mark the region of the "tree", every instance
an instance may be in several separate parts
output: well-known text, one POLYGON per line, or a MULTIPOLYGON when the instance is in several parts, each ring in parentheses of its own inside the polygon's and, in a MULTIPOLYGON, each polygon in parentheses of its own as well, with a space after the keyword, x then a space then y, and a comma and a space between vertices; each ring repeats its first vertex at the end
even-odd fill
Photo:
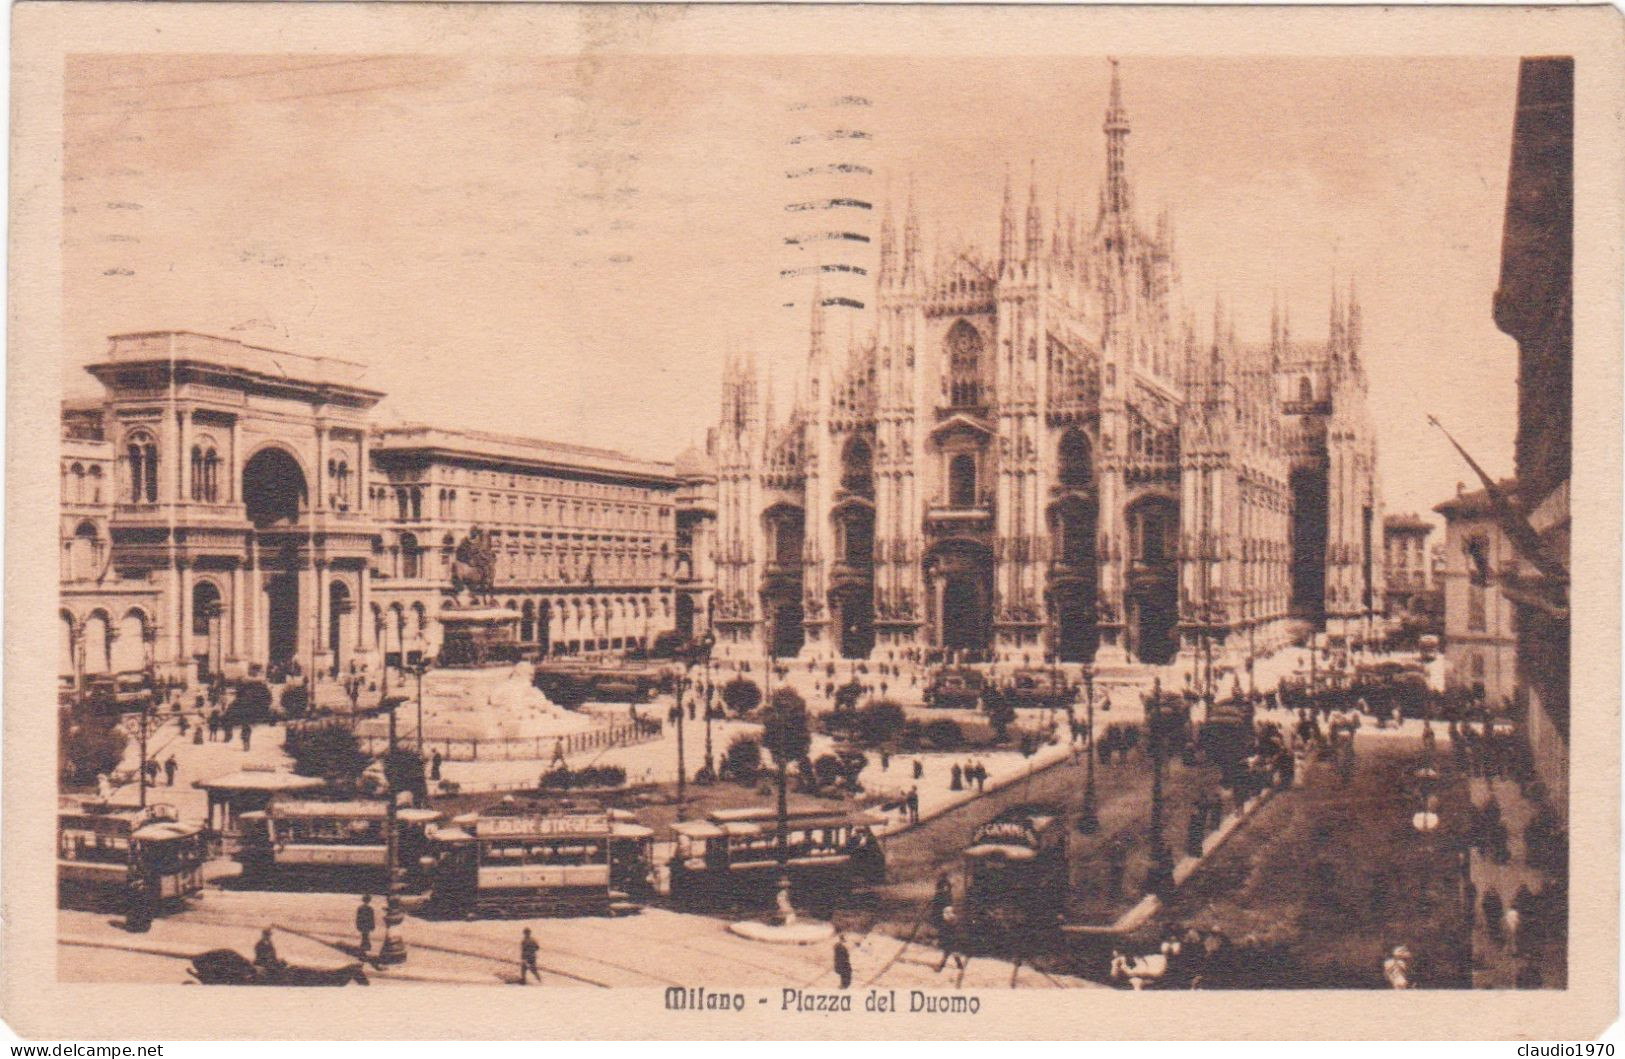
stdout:
POLYGON ((864 687, 855 678, 835 690, 834 703, 837 710, 846 711, 856 709, 864 687))
MULTIPOLYGON (((268 685, 262 681, 252 680, 238 684, 235 697, 224 718, 233 725, 266 723, 272 719, 272 694, 268 685)), ((296 716, 304 710, 305 702, 303 686, 290 685, 284 689, 282 700, 284 711, 290 716, 296 716)))
POLYGON ((985 709, 994 730, 996 741, 1002 742, 1007 738, 1009 726, 1016 720, 1016 710, 1008 695, 989 689, 985 699, 985 709))
POLYGON ((742 716, 751 712, 761 703, 762 693, 758 685, 742 677, 736 677, 723 686, 722 691, 723 703, 737 716, 742 716))
POLYGON ((787 794, 788 767, 790 763, 804 761, 810 749, 811 739, 805 702, 793 688, 781 687, 774 694, 763 716, 763 742, 777 767, 778 795, 777 846, 781 875, 780 885, 782 902, 788 908, 788 817, 787 794))
POLYGON ((108 724, 105 719, 89 716, 74 718, 64 713, 59 743, 62 773, 67 781, 74 784, 93 783, 99 774, 110 774, 116 770, 121 761, 128 742, 128 735, 115 724, 108 724))
POLYGON ((577 710, 586 702, 592 690, 590 684, 585 680, 570 673, 539 671, 534 676, 534 684, 556 705, 569 710, 577 710))
POLYGON ((747 784, 754 780, 761 767, 761 743, 756 739, 747 735, 737 735, 730 742, 724 753, 722 769, 724 775, 738 782, 747 784))

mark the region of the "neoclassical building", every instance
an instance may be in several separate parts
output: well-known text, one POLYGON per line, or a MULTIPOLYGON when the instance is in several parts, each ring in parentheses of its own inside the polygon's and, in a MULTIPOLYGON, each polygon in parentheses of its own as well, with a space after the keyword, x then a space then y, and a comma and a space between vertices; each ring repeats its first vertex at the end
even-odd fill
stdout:
POLYGON ((751 358, 734 357, 726 369, 714 448, 718 511, 714 621, 723 654, 887 659, 934 648, 1014 664, 1090 660, 1101 666, 1165 665, 1210 652, 1233 663, 1316 627, 1353 640, 1366 636, 1383 600, 1382 505, 1356 294, 1333 291, 1326 340, 1294 337, 1289 312, 1276 309, 1267 341, 1243 342, 1222 305, 1203 335, 1179 298, 1179 271, 1169 217, 1141 225, 1125 163, 1130 125, 1115 64, 1105 122, 1106 169, 1093 222, 1041 212, 1034 187, 1022 211, 1006 183, 997 253, 940 249, 927 262, 912 200, 899 233, 888 212, 881 226, 873 334, 838 351, 824 329, 822 297, 814 296, 804 380, 789 414, 776 417, 751 358))
POLYGON ((65 684, 78 685, 87 675, 145 670, 186 680, 292 668, 332 675, 435 656, 440 644, 439 613, 449 594, 449 561, 472 526, 484 529, 494 541, 496 601, 516 612, 519 639, 536 655, 620 650, 646 641, 674 624, 674 468, 599 449, 489 433, 371 422, 382 393, 364 386, 361 364, 257 348, 232 340, 180 331, 114 336, 106 358, 88 368, 106 390, 102 401, 64 405, 62 447, 60 670, 65 684))

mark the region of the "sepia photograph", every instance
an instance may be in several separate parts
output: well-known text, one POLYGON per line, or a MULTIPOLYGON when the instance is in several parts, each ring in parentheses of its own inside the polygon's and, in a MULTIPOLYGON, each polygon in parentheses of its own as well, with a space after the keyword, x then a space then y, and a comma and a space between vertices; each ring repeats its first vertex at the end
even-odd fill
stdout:
MULTIPOLYGON (((1344 54, 1161 45, 1063 8, 1023 31, 1020 10, 588 7, 486 12, 455 45, 374 38, 363 20, 342 50, 240 33, 143 38, 122 13, 125 45, 61 46, 52 63, 19 69, 58 109, 34 146, 58 167, 22 216, 47 218, 46 279, 13 270, 14 304, 49 286, 27 355, 32 434, 11 433, 43 479, 37 548, 10 550, 6 578, 42 586, 12 610, 6 645, 55 678, 56 721, 7 686, 8 793, 41 819, 54 737, 55 899, 40 910, 46 987, 188 986, 187 1005, 251 1011, 262 986, 376 989, 531 990, 564 1008, 626 991, 636 1025, 658 1036, 773 1034, 740 1018, 853 1012, 969 1038, 1071 1032, 985 1020, 1008 995, 1074 990, 1067 1008, 1122 1008, 1126 993, 1243 992, 1256 1011, 1305 991, 1614 993, 1617 929, 1618 621, 1618 196, 1589 244, 1614 303, 1590 332, 1598 478, 1576 484, 1576 130, 1594 129, 1604 189, 1618 190, 1619 19, 1591 21, 1608 47, 1528 48, 1509 16, 1478 49, 1370 33, 1344 54), (1571 597, 1589 579, 1596 668, 1571 728, 1571 597), (1595 884, 1579 884, 1577 731, 1596 779, 1595 884), (1593 936, 1607 975, 1584 982, 1570 945, 1593 936), (1582 570, 1570 510, 1606 543, 1582 570), (1616 110, 1577 124, 1577 79, 1616 110), (776 16, 825 32, 769 46, 776 16), (900 17, 933 28, 911 50, 900 17)), ((47 865, 45 826, 6 833, 5 862, 47 865)))

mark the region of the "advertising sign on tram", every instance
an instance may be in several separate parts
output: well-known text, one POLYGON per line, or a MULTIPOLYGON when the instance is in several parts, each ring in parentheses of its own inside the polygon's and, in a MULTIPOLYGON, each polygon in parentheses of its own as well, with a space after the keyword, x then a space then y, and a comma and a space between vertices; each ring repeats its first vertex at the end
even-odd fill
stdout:
POLYGON ((481 816, 476 825, 476 836, 480 838, 503 837, 602 836, 610 834, 610 820, 607 813, 571 813, 506 816, 481 816))

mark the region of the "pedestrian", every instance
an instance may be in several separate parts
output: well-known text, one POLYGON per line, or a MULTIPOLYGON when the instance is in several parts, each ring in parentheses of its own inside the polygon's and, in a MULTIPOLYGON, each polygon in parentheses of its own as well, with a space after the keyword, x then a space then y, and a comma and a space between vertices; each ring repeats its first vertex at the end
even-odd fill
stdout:
POLYGON ((431 760, 431 769, 430 778, 435 781, 441 780, 442 755, 439 749, 435 749, 432 753, 431 760))
POLYGON ((853 972, 850 955, 844 934, 839 934, 833 951, 833 960, 834 970, 839 979, 841 990, 850 988, 853 972))
POLYGON ((277 953, 272 936, 273 928, 269 926, 263 929, 261 936, 255 946, 255 965, 271 975, 276 975, 280 973, 284 966, 277 953))
POLYGON ((1481 902, 1481 907, 1486 927, 1489 931, 1493 940, 1499 944, 1502 940, 1504 906, 1502 898, 1497 888, 1491 886, 1485 892, 1481 902))
POLYGON ((242 747, 245 752, 249 751, 251 744, 252 728, 250 724, 245 722, 241 727, 241 737, 242 747))
POLYGON ((952 902, 952 883, 948 872, 944 871, 939 875, 930 907, 930 921, 933 928, 940 930, 944 911, 952 902))
POLYGON ((370 941, 371 935, 376 927, 376 919, 375 912, 372 906, 370 894, 364 894, 355 914, 355 925, 359 935, 359 949, 362 954, 369 953, 371 945, 370 941))
POLYGON ((908 811, 911 822, 918 823, 919 819, 919 799, 917 787, 911 787, 907 797, 907 801, 908 811))
POLYGON ((923 778, 923 765, 917 756, 913 761, 912 768, 912 778, 917 781, 923 778))
POLYGON ((889 770, 890 754, 888 749, 882 748, 880 752, 880 757, 883 771, 889 770))
POLYGON ((985 786, 988 775, 986 768, 982 763, 978 762, 975 767, 976 769, 976 780, 979 793, 985 793, 985 786))
POLYGON ((942 951, 942 959, 935 970, 941 972, 952 956, 958 968, 964 969, 965 959, 958 954, 959 948, 959 919, 956 909, 950 904, 943 909, 938 934, 939 941, 942 951))
POLYGON ((962 768, 958 763, 954 763, 951 770, 951 777, 949 787, 950 791, 959 791, 963 789, 962 774, 962 768))
POLYGON ((167 786, 173 787, 178 766, 177 760, 173 754, 170 754, 164 762, 163 767, 166 776, 167 786))
POLYGON ((145 774, 148 786, 156 786, 158 774, 160 770, 160 765, 156 759, 148 759, 143 765, 143 770, 145 774))
POLYGON ((528 983, 528 975, 534 974, 538 985, 543 981, 537 963, 539 945, 533 937, 531 929, 527 927, 523 931, 520 947, 521 961, 521 986, 528 983))
POLYGON ((208 740, 213 743, 218 736, 220 725, 220 719, 218 711, 209 711, 207 718, 208 740))

